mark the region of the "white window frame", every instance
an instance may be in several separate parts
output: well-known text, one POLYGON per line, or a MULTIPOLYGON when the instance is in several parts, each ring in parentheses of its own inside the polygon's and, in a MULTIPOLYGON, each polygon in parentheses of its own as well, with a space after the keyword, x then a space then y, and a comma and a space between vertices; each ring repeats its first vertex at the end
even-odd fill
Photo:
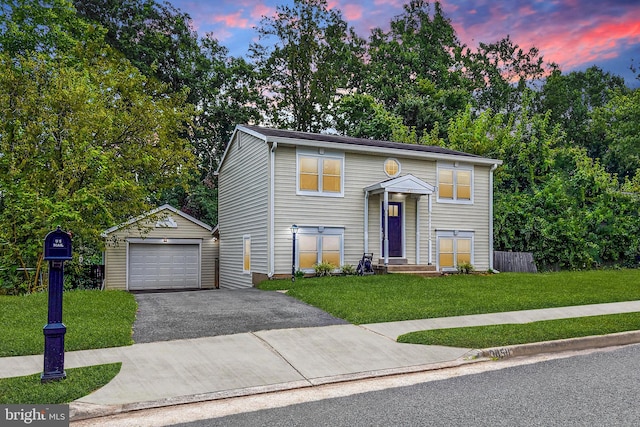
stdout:
POLYGON ((436 186, 437 190, 437 203, 463 204, 474 204, 474 167, 471 165, 463 165, 456 163, 438 163, 436 175, 437 182, 436 186), (440 186, 440 170, 449 170, 453 171, 453 198, 441 198, 439 190, 440 186), (463 171, 470 172, 470 199, 457 199, 457 171, 463 171))
POLYGON ((387 158, 383 163, 383 169, 385 174, 390 178, 394 178, 400 175, 401 171, 401 163, 395 158, 387 158), (387 162, 391 162, 389 161, 393 161, 397 164, 398 168, 398 171, 394 174, 389 174, 386 169, 387 162))
POLYGON ((243 235, 242 254, 242 270, 243 274, 250 274, 251 272, 251 264, 252 260, 251 253, 251 235, 243 235), (248 248, 249 252, 249 270, 245 269, 245 256, 247 248, 248 248))
MULTIPOLYGON (((340 265, 336 266, 334 272, 338 272, 344 264, 344 227, 307 226, 300 226, 298 232, 298 237, 303 236, 313 236, 320 237, 329 235, 332 236, 340 236, 340 265)), ((300 267, 300 245, 296 245, 296 270, 300 270, 306 273, 314 273, 314 268, 306 268, 304 269, 300 267)), ((317 246, 316 251, 317 255, 316 264, 322 261, 322 239, 317 239, 317 246)))
POLYGON ((472 231, 446 230, 436 231, 436 267, 438 271, 457 271, 457 239, 471 239, 471 246, 470 263, 475 266, 475 249, 474 232, 472 231), (440 263, 440 238, 453 239, 454 249, 453 247, 454 267, 449 267, 441 268, 440 263))
POLYGON ((296 153, 296 194, 299 195, 313 196, 332 197, 344 197, 345 158, 344 153, 326 151, 322 149, 316 150, 304 150, 298 149, 296 153), (318 162, 318 191, 300 190, 300 157, 315 158, 318 162), (324 158, 325 159, 340 160, 340 192, 324 192, 322 179, 323 179, 322 168, 324 158))

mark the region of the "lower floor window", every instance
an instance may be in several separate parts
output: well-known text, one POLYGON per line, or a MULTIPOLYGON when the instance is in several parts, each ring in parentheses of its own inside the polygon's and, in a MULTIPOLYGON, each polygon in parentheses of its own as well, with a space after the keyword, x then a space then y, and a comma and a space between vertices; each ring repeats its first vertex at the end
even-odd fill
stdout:
POLYGON ((250 235, 244 235, 243 238, 243 272, 249 273, 251 269, 251 239, 250 235))
POLYGON ((300 228, 298 239, 298 269, 303 270, 313 270, 314 265, 321 263, 330 263, 338 268, 342 265, 343 251, 343 240, 344 234, 343 229, 339 228, 311 227, 300 228))
POLYGON ((439 232, 437 236, 438 264, 440 269, 454 269, 463 264, 473 264, 473 232, 439 232))

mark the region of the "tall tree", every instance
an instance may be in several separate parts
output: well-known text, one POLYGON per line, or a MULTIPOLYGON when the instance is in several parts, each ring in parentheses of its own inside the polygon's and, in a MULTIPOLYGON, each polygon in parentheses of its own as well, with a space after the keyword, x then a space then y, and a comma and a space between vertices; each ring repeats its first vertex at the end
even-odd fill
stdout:
POLYGON ((217 220, 217 207, 215 201, 215 180, 213 173, 236 124, 259 121, 260 96, 256 89, 254 70, 242 59, 229 57, 229 51, 210 34, 200 37, 192 28, 191 17, 167 3, 161 3, 151 0, 74 0, 78 13, 92 22, 98 23, 107 29, 106 41, 117 50, 121 52, 145 75, 168 84, 174 93, 187 89, 187 101, 196 107, 196 116, 190 128, 184 135, 191 143, 198 159, 199 171, 192 178, 191 191, 177 188, 163 196, 158 202, 169 201, 189 213, 213 225, 217 220))
POLYGON ((536 83, 540 84, 542 79, 546 73, 557 68, 556 64, 545 64, 545 63, 537 48, 533 47, 526 51, 516 44, 508 36, 494 43, 480 43, 478 48, 474 53, 468 48, 465 54, 466 72, 473 81, 473 85, 476 90, 476 100, 479 110, 489 109, 509 114, 515 112, 523 102, 522 97, 525 91, 533 87, 536 83))
POLYGON ((541 112, 550 111, 550 118, 552 123, 560 125, 565 131, 567 135, 567 143, 585 148, 590 157, 603 159, 609 147, 605 143, 605 137, 592 124, 592 116, 594 110, 605 106, 618 91, 627 91, 624 79, 604 71, 595 65, 584 71, 576 71, 564 74, 558 69, 548 76, 544 85, 538 95, 537 110, 541 112))
POLYGON ((462 46, 450 21, 445 15, 439 2, 431 4, 424 0, 411 0, 404 8, 404 12, 391 20, 388 33, 379 28, 373 29, 368 46, 368 59, 366 76, 364 80, 363 91, 372 95, 381 102, 386 109, 402 117, 405 125, 415 129, 417 138, 437 127, 444 132, 449 121, 458 111, 463 110, 471 100, 469 83, 462 73, 462 46))
MULTIPOLYGON (((42 237, 58 223, 73 232, 76 254, 88 247, 96 248, 101 245, 100 231, 150 207, 148 202, 168 188, 185 184, 184 179, 196 165, 188 142, 180 136, 194 111, 185 102, 186 93, 171 93, 165 85, 144 76, 119 54, 103 43, 74 41, 71 35, 68 44, 48 45, 41 40, 45 49, 26 47, 17 53, 3 52, 0 56, 0 220, 4 226, 0 229, 0 270, 9 271, 17 267, 38 269, 42 264, 42 237)), ((59 19, 75 15, 69 3, 65 14, 51 14, 38 26, 63 27, 59 19)), ((38 275, 23 270, 32 289, 38 275)), ((28 7, 37 9, 48 5, 35 0, 28 7)))
POLYGON ((611 173, 615 173, 622 180, 628 178, 633 179, 640 171, 640 88, 630 92, 624 91, 619 91, 603 106, 593 111, 593 121, 590 129, 595 133, 603 136, 603 145, 606 149, 602 156, 602 160, 606 167, 611 173))
POLYGON ((278 6, 274 17, 263 17, 258 30, 260 41, 250 47, 250 56, 260 71, 261 87, 268 103, 266 120, 276 126, 314 132, 325 130, 330 125, 333 102, 339 94, 339 89, 347 88, 350 80, 357 73, 363 42, 347 24, 338 10, 328 8, 327 0, 294 0, 293 6, 278 6))

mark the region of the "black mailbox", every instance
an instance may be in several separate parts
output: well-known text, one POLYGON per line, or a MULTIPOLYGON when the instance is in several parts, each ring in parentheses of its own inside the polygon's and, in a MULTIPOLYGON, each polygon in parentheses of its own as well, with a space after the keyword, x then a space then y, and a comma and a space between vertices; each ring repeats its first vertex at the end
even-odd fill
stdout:
POLYGON ((59 225, 56 230, 47 234, 45 238, 44 253, 44 261, 57 261, 72 260, 72 249, 71 238, 68 233, 62 231, 59 225))

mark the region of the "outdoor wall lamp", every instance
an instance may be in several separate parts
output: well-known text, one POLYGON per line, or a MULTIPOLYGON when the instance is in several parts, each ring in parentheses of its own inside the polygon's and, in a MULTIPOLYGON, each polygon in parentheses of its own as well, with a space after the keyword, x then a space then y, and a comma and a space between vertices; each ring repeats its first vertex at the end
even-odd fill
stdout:
POLYGON ((295 282, 295 275, 296 247, 296 234, 298 231, 299 227, 295 224, 293 224, 290 228, 293 238, 292 259, 292 273, 291 278, 292 282, 295 282))

